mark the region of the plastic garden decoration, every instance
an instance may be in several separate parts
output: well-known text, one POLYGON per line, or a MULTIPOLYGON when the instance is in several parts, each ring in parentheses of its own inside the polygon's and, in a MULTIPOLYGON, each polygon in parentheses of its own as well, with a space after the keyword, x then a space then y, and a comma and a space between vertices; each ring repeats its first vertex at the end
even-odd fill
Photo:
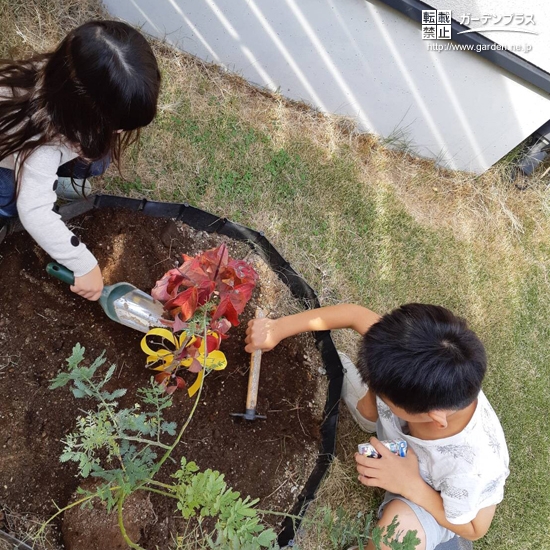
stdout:
POLYGON ((179 268, 168 271, 156 284, 151 294, 164 305, 167 328, 152 328, 141 341, 141 348, 147 355, 147 367, 159 372, 154 378, 170 394, 180 388, 186 387, 185 380, 177 374, 182 368, 199 375, 188 389, 189 396, 193 396, 201 385, 204 375, 210 371, 225 369, 227 362, 225 355, 219 349, 222 340, 230 328, 239 324, 238 318, 250 299, 258 277, 257 273, 246 261, 230 259, 225 243, 218 247, 204 252, 194 257, 183 255, 183 263, 179 268))

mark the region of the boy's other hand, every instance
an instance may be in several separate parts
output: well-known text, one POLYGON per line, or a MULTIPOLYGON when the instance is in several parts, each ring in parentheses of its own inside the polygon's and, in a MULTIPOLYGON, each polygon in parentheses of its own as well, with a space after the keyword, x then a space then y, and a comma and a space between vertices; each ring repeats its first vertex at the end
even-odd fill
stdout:
POLYGON ((245 352, 252 353, 257 350, 268 351, 274 348, 279 343, 282 338, 279 328, 278 319, 261 318, 250 320, 247 328, 245 341, 246 343, 245 352))
POLYGON ((101 270, 97 264, 90 272, 80 277, 75 277, 74 285, 70 287, 71 291, 91 301, 96 301, 100 298, 104 285, 101 270))
POLYGON ((417 482, 422 480, 419 472, 418 457, 409 445, 406 457, 400 457, 394 454, 387 448, 374 436, 370 442, 381 456, 381 458, 372 458, 355 453, 356 467, 359 474, 358 480, 364 485, 378 487, 403 496, 407 498, 411 488, 417 486, 417 482))

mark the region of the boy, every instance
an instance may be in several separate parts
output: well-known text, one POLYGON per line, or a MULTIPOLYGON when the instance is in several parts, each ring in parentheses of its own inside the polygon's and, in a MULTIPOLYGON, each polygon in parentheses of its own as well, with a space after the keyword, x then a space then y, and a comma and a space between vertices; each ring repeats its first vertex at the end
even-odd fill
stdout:
POLYGON ((422 304, 405 305, 382 317, 361 306, 344 304, 309 311, 279 319, 256 319, 248 323, 245 351, 270 350, 286 337, 306 331, 352 328, 363 336, 359 352, 358 370, 344 357, 345 376, 342 396, 360 427, 366 431, 377 431, 378 437, 370 440, 382 458, 377 459, 355 454, 359 482, 367 486, 380 487, 387 491, 379 512, 379 526, 387 526, 398 515, 399 531, 416 530, 420 543, 416 550, 432 550, 457 535, 470 540, 480 539, 489 529, 497 504, 502 500, 504 483, 509 473, 507 448, 500 423, 480 387, 487 367, 484 346, 463 320, 442 307, 422 304), (380 443, 380 439, 404 439, 409 446, 406 458, 396 457, 380 443))

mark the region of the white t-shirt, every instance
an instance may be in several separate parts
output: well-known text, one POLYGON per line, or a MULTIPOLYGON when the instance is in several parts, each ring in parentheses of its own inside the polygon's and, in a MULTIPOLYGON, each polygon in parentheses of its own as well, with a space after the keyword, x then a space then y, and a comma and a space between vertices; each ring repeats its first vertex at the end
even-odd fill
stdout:
POLYGON ((424 440, 411 436, 406 422, 396 417, 385 403, 377 397, 377 405, 379 417, 378 434, 379 439, 404 439, 418 456, 420 473, 423 479, 442 496, 446 519, 451 523, 459 525, 472 521, 481 509, 498 504, 503 498, 505 481, 509 474, 509 456, 503 431, 496 414, 484 394, 480 392, 475 412, 467 426, 459 433, 451 437, 434 440, 424 440))

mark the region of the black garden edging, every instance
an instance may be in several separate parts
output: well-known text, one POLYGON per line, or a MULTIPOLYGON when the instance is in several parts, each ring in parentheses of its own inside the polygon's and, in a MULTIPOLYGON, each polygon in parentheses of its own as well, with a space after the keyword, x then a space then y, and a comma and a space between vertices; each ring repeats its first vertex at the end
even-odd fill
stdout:
POLYGON ((19 540, 10 534, 0 530, 0 539, 7 542, 11 544, 10 550, 33 550, 33 548, 25 543, 19 540))
MULTIPOLYGON (((90 198, 63 206, 58 211, 64 221, 94 209, 117 208, 138 212, 154 217, 172 219, 182 222, 197 230, 220 234, 246 243, 259 254, 270 267, 289 288, 294 296, 300 300, 306 308, 311 309, 321 306, 316 293, 292 268, 262 233, 214 215, 185 203, 169 203, 135 199, 110 195, 95 195, 90 198)), ((315 466, 298 497, 290 513, 301 518, 312 500, 334 456, 339 403, 343 379, 343 368, 329 330, 312 332, 320 352, 329 383, 327 398, 324 409, 324 418, 321 427, 321 445, 315 466)), ((282 524, 278 540, 280 546, 292 546, 296 530, 300 526, 300 521, 286 518, 282 524)), ((23 550, 31 549, 26 545, 14 547, 23 550)), ((0 530, 0 540, 3 534, 0 530)))

